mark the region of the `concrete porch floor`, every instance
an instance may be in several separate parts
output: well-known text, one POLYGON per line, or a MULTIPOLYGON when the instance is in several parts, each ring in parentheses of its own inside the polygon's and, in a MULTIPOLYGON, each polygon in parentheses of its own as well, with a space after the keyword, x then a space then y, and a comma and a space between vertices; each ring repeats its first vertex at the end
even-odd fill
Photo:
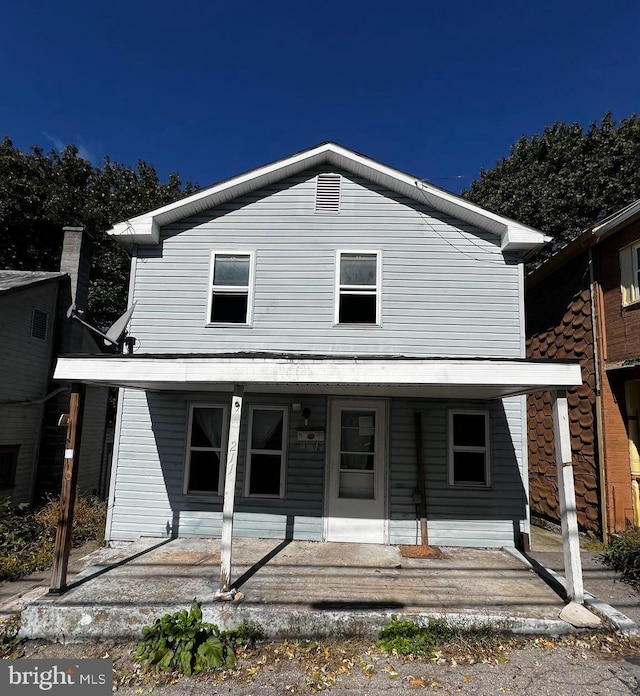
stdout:
POLYGON ((65 642, 138 636, 142 627, 165 613, 188 607, 195 597, 202 603, 204 619, 227 629, 245 619, 260 622, 271 638, 339 636, 372 637, 394 614, 424 620, 429 616, 445 615, 469 622, 495 621, 514 631, 560 633, 573 630, 557 617, 564 603, 536 574, 508 552, 498 549, 444 548, 441 559, 411 559, 402 557, 397 546, 248 539, 235 539, 232 569, 233 586, 245 595, 241 602, 213 602, 213 597, 219 582, 220 541, 212 539, 176 539, 167 541, 145 539, 120 548, 101 548, 88 557, 88 567, 70 583, 71 588, 58 598, 46 595, 29 603, 22 611, 22 635, 65 642))

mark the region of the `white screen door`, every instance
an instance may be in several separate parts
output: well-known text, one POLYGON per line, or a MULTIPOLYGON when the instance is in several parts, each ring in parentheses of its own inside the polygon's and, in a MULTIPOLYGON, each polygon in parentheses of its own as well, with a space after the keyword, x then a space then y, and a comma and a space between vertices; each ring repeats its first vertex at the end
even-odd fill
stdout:
POLYGON ((386 403, 379 400, 335 400, 331 403, 328 475, 328 494, 326 510, 326 541, 336 541, 374 543, 384 543, 386 528, 386 403))

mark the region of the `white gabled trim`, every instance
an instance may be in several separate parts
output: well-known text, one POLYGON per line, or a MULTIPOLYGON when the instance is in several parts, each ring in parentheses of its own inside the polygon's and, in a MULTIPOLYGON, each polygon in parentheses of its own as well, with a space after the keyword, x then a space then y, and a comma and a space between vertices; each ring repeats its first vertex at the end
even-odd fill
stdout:
POLYGON ((416 201, 427 204, 442 212, 500 236, 502 251, 528 251, 542 245, 550 239, 539 231, 484 209, 458 196, 405 173, 387 166, 334 143, 326 143, 237 176, 195 193, 188 197, 117 224, 108 232, 129 249, 134 244, 154 245, 160 242, 160 228, 191 216, 311 168, 326 165, 334 166, 371 181, 416 201))

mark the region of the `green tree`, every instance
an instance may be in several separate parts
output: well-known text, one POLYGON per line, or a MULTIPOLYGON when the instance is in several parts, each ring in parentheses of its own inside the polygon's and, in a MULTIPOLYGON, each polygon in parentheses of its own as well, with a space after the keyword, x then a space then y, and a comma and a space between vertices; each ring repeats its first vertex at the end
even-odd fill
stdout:
POLYGON ((558 122, 544 130, 541 135, 522 136, 511 148, 508 156, 498 161, 493 169, 481 171, 479 180, 472 182, 470 190, 463 191, 462 196, 484 207, 538 229, 554 237, 554 243, 541 256, 547 256, 573 239, 584 229, 640 197, 640 119, 633 115, 616 123, 608 112, 599 123, 592 123, 586 130, 578 123, 569 124, 558 122))
POLYGON ((183 185, 178 174, 172 174, 167 182, 161 183, 154 167, 142 161, 134 168, 112 162, 107 156, 99 167, 79 156, 77 146, 68 146, 62 151, 52 150, 46 154, 40 147, 32 147, 28 153, 16 149, 10 139, 5 137, 0 146, 0 267, 23 270, 58 270, 60 261, 63 225, 83 226, 93 241, 91 286, 87 309, 92 321, 105 329, 125 308, 128 285, 129 255, 105 232, 115 223, 176 200, 193 192, 196 188, 189 182, 183 185))

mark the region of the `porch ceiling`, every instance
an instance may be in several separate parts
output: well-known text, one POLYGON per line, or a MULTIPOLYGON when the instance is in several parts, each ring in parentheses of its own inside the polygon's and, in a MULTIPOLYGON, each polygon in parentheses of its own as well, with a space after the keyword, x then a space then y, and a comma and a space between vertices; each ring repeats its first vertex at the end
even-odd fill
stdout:
POLYGON ((510 359, 303 356, 252 354, 219 355, 125 355, 67 356, 58 359, 53 379, 153 391, 232 391, 235 385, 243 385, 250 392, 328 393, 338 395, 363 395, 441 398, 491 399, 543 390, 567 389, 582 383, 580 365, 576 363, 546 362, 510 359))

